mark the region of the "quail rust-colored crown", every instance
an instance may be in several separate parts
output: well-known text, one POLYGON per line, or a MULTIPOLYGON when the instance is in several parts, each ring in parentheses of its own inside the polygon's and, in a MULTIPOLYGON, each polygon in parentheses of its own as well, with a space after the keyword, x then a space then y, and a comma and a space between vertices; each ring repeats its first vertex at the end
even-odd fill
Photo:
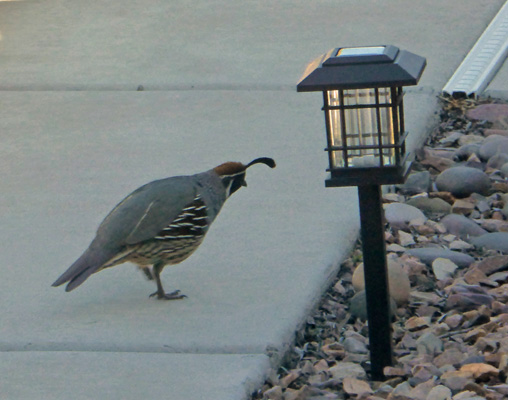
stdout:
POLYGON ((246 166, 239 162, 226 162, 214 168, 214 171, 220 176, 224 176, 233 175, 237 174, 246 170, 246 166))

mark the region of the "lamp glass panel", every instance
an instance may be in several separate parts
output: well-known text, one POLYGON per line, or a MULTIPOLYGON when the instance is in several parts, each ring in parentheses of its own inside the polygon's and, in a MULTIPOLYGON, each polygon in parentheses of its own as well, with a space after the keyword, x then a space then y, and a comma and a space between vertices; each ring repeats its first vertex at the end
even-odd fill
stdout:
POLYGON ((348 56, 369 55, 378 55, 383 54, 385 50, 385 46, 372 46, 370 47, 361 47, 343 48, 338 51, 337 56, 348 56))
POLYGON ((332 168, 356 167, 377 167, 395 165, 395 148, 386 146, 394 145, 394 134, 390 88, 378 88, 378 94, 379 98, 376 102, 376 92, 374 88, 365 89, 343 90, 343 104, 341 104, 340 90, 328 90, 328 105, 334 109, 328 109, 330 130, 330 144, 334 147, 342 147, 342 150, 333 150, 331 158, 332 168))

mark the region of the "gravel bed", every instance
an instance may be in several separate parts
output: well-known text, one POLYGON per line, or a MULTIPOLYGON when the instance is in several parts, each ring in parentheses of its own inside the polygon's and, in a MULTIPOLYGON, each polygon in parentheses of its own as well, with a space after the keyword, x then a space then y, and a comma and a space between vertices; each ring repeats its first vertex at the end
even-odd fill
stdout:
POLYGON ((418 150, 411 174, 406 183, 385 194, 386 240, 394 319, 393 330, 395 361, 393 366, 385 368, 386 381, 374 381, 369 378, 368 329, 365 319, 365 298, 363 294, 362 256, 360 243, 341 267, 338 276, 302 329, 296 333, 294 346, 277 372, 273 370, 261 389, 252 395, 252 399, 288 400, 363 399, 421 400, 508 399, 508 227, 508 104, 490 98, 481 101, 442 99, 441 122, 431 133, 424 147, 418 150))

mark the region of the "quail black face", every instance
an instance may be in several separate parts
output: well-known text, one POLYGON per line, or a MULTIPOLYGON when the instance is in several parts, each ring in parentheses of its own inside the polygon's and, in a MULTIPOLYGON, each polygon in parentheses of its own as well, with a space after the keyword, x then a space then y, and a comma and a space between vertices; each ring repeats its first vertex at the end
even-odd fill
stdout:
POLYGON ((247 186, 247 184, 245 180, 245 172, 244 172, 231 176, 227 176, 222 178, 223 183, 226 189, 226 192, 228 197, 230 196, 239 189, 243 186, 247 186))

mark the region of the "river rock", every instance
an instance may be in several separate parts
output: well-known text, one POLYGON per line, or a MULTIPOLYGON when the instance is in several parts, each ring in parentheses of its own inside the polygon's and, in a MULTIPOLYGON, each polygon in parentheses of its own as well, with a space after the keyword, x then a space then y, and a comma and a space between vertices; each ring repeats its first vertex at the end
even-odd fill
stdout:
MULTIPOLYGON (((388 278, 391 298, 392 297, 399 306, 407 303, 409 298, 410 290, 410 281, 408 276, 399 262, 393 259, 388 259, 387 264, 388 278)), ((365 289, 364 271, 364 267, 363 263, 360 263, 353 273, 352 282, 355 291, 361 291, 365 289)))
POLYGON ((489 158, 489 159, 486 165, 487 168, 495 169, 499 170, 504 164, 508 163, 508 154, 504 153, 499 153, 489 158))
POLYGON ((469 144, 478 144, 484 141, 486 137, 474 134, 469 134, 462 136, 458 141, 458 145, 461 146, 469 144))
POLYGON ((365 371, 359 364, 351 362, 337 362, 335 366, 331 367, 328 371, 332 376, 332 378, 340 382, 341 382, 347 377, 351 377, 359 379, 364 379, 368 376, 365 371))
POLYGON ((470 143, 463 145, 457 149, 454 153, 453 160, 456 161, 463 161, 467 160, 470 156, 474 154, 478 154, 480 147, 481 146, 477 143, 470 143))
POLYGON ((401 230, 399 230, 398 233, 399 242, 402 246, 407 247, 415 244, 414 238, 412 234, 401 230))
POLYGON ((356 353, 361 354, 366 354, 368 353, 368 349, 366 344, 356 338, 352 337, 347 337, 344 341, 343 343, 344 349, 348 352, 356 353))
POLYGON ((438 337, 431 332, 425 332, 418 338, 416 342, 417 346, 417 352, 420 354, 427 354, 433 356, 442 352, 443 348, 443 341, 438 337))
POLYGON ((508 221, 504 220, 494 219, 484 219, 482 220, 481 221, 481 227, 489 232, 508 232, 508 221))
POLYGON ((485 120, 493 123, 494 124, 493 128, 500 129, 506 129, 506 120, 508 116, 508 104, 482 104, 472 109, 468 110, 466 114, 468 118, 476 120, 485 120))
POLYGON ((484 274, 489 275, 501 271, 506 270, 508 266, 508 255, 497 255, 493 256, 486 257, 479 261, 475 262, 474 266, 471 268, 478 269, 484 273, 484 274))
POLYGON ((467 199, 457 199, 452 206, 452 213, 457 214, 470 215, 475 209, 475 204, 467 199))
POLYGON ((443 385, 438 385, 433 388, 432 388, 428 394, 427 399, 428 400, 446 400, 451 399, 452 395, 452 391, 447 387, 443 385))
POLYGON ((430 266, 436 258, 445 258, 451 260, 461 268, 469 266, 470 264, 474 262, 474 258, 466 254, 450 250, 440 248, 432 247, 427 247, 425 248, 415 248, 406 250, 406 253, 419 259, 426 264, 430 266))
POLYGON ((428 220, 425 216, 422 211, 415 207, 406 204, 400 203, 392 203, 384 205, 385 218, 393 228, 403 229, 407 228, 409 222, 413 220, 419 219, 428 220))
POLYGON ((483 130, 483 133, 485 137, 493 135, 504 136, 508 137, 508 130, 502 129, 492 129, 488 128, 483 130))
POLYGON ((476 154, 472 154, 465 163, 460 166, 475 168, 478 169, 482 171, 484 170, 484 166, 482 161, 480 159, 476 154))
POLYGON ((427 214, 449 214, 451 211, 451 205, 444 200, 437 197, 431 198, 424 196, 420 196, 409 199, 406 204, 416 207, 422 211, 427 214))
POLYGON ((464 135, 465 134, 459 131, 454 131, 449 133, 446 136, 440 140, 439 141, 440 144, 444 146, 450 147, 452 146, 460 140, 464 135))
POLYGON ((426 192, 430 189, 431 183, 431 177, 429 171, 424 171, 422 172, 418 172, 410 174, 404 184, 400 186, 401 191, 406 194, 411 195, 426 192))
POLYGON ((447 169, 438 175, 435 182, 436 186, 439 191, 446 191, 450 192, 457 197, 467 197, 473 193, 487 194, 490 187, 490 181, 488 175, 478 169, 469 167, 459 167, 461 166, 447 169))
MULTIPOLYGON (((367 319, 367 311, 366 298, 366 294, 364 289, 353 296, 350 301, 350 306, 349 310, 352 315, 364 321, 368 320, 367 319)), ((397 309, 397 305, 394 299, 390 296, 390 307, 392 315, 395 315, 397 309)))
POLYGON ((449 244, 449 248, 452 250, 470 250, 474 248, 474 246, 462 240, 454 240, 449 244))
POLYGON ((480 147, 478 154, 480 158, 484 161, 488 160, 495 155, 499 153, 508 153, 508 137, 503 137, 491 136, 486 139, 480 147))
POLYGON ((504 177, 508 177, 508 163, 507 163, 502 166, 501 166, 500 170, 504 177))
POLYGON ((493 297, 488 294, 474 293, 455 293, 449 295, 446 300, 445 306, 445 310, 467 311, 472 310, 477 310, 479 307, 484 306, 491 307, 494 300, 493 297))
POLYGON ((436 258, 432 263, 432 269, 436 278, 439 280, 444 280, 453 277, 454 274, 458 267, 454 262, 448 259, 444 258, 436 258))
POLYGON ((440 222, 446 227, 447 231, 451 233, 456 236, 466 239, 471 236, 480 236, 485 234, 488 232, 482 228, 472 220, 468 218, 463 215, 455 214, 449 214, 442 218, 440 222))
POLYGON ((471 243, 477 247, 483 247, 508 253, 508 232, 491 232, 493 233, 488 233, 481 236, 475 238, 471 240, 471 243))

